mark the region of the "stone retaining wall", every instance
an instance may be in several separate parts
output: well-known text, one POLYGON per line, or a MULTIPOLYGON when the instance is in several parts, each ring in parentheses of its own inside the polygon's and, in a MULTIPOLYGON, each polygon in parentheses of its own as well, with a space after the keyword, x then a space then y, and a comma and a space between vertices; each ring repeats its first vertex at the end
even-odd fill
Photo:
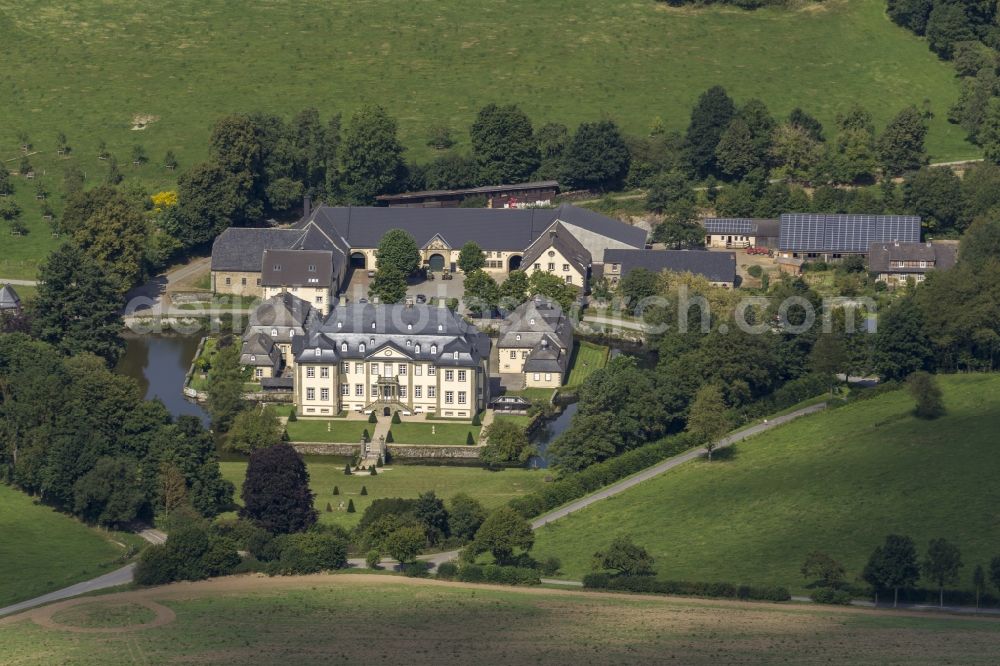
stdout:
MULTIPOLYGON (((395 458, 450 459, 478 459, 482 446, 412 445, 391 443, 386 445, 391 456, 395 458)), ((360 451, 360 444, 340 443, 294 442, 290 444, 301 454, 309 455, 353 456, 360 451)))

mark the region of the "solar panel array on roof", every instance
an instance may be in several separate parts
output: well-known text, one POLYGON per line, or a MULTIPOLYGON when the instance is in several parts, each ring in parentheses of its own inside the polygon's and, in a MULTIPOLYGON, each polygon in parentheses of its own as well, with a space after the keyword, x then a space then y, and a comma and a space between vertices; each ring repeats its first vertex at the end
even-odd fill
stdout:
POLYGON ((754 220, 747 218, 707 218, 703 222, 706 231, 711 234, 724 234, 755 235, 757 226, 754 220))
POLYGON ((792 251, 846 253, 867 253, 871 243, 896 241, 907 242, 920 242, 920 218, 916 216, 869 215, 857 214, 812 214, 795 213, 782 215, 778 249, 792 251))

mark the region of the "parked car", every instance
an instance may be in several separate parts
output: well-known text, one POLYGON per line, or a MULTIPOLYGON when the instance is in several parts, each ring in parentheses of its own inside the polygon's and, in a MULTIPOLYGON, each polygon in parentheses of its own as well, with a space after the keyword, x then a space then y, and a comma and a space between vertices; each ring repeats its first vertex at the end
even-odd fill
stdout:
POLYGON ((369 302, 367 298, 366 298, 363 297, 358 299, 358 304, 366 304, 369 302))
POLYGON ((374 278, 376 273, 374 269, 369 269, 367 272, 367 276, 370 278, 374 278))
POLYGON ((768 255, 770 252, 769 248, 757 246, 747 248, 746 253, 752 255, 768 255))
POLYGON ((427 302, 427 296, 423 294, 417 294, 415 298, 416 303, 419 304, 426 304, 427 302))
POLYGON ((448 270, 444 270, 442 274, 442 280, 451 280, 454 278, 453 277, 452 273, 448 270))

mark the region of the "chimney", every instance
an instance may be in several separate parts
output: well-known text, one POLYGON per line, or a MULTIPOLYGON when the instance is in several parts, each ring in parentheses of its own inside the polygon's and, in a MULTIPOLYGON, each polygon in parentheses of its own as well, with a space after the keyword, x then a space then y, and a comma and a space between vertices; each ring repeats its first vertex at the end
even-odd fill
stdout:
POLYGON ((553 227, 549 229, 549 235, 550 239, 554 239, 557 235, 557 231, 555 227, 553 227))
POLYGON ((303 218, 306 219, 310 216, 312 208, 311 205, 311 197, 308 193, 303 196, 303 218))

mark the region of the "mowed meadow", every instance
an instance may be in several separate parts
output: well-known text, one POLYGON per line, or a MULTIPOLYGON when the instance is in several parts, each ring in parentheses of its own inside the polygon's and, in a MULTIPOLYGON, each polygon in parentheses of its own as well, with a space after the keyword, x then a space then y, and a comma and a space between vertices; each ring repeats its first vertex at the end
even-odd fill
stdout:
MULTIPOLYGON (((139 181, 150 191, 171 187, 178 173, 206 157, 211 125, 225 113, 258 111, 288 115, 315 106, 325 118, 339 112, 348 116, 363 103, 381 103, 397 120, 408 159, 422 161, 433 155, 426 142, 433 126, 448 125, 461 150, 468 148, 468 128, 480 107, 491 102, 520 104, 537 124, 556 120, 569 125, 611 116, 629 133, 645 133, 658 118, 668 129, 683 130, 697 95, 712 85, 723 84, 738 101, 760 96, 778 116, 800 105, 827 124, 857 101, 869 108, 881 128, 901 107, 928 101, 934 114, 927 143, 933 160, 972 158, 979 152, 945 116, 960 91, 951 66, 936 59, 923 40, 892 24, 884 15, 884 0, 837 0, 750 12, 724 7, 677 9, 653 0, 622 2, 591 0, 401 3, 390 0, 300 0, 233 2, 218 0, 137 1, 80 0, 70 3, 0 1, 0 161, 13 172, 20 161, 18 134, 26 131, 32 144, 31 160, 59 215, 63 169, 70 163, 81 167, 91 184, 102 181, 107 165, 96 158, 103 140, 127 177, 139 181), (150 163, 133 169, 130 154, 135 144, 144 146, 150 163), (68 156, 55 156, 58 132, 65 132, 72 151, 68 156), (176 173, 160 166, 167 149, 180 161, 176 173)), ((29 234, 9 239, 0 262, 0 277, 34 277, 38 262, 56 243, 41 215, 33 184, 17 178, 17 196, 29 234)))
POLYGON ((798 593, 809 592, 799 569, 810 550, 824 551, 846 566, 848 581, 855 583, 873 549, 890 533, 912 536, 922 557, 930 539, 945 537, 961 549, 963 563, 957 588, 970 589, 973 569, 1000 554, 1000 490, 996 483, 1000 470, 997 446, 1000 427, 1000 374, 939 376, 948 414, 931 422, 912 417, 913 399, 902 389, 796 421, 723 450, 713 462, 693 461, 536 531, 535 558, 559 557, 566 575, 577 580, 590 570, 592 554, 620 533, 629 534, 655 556, 657 573, 662 579, 784 585, 798 593))

